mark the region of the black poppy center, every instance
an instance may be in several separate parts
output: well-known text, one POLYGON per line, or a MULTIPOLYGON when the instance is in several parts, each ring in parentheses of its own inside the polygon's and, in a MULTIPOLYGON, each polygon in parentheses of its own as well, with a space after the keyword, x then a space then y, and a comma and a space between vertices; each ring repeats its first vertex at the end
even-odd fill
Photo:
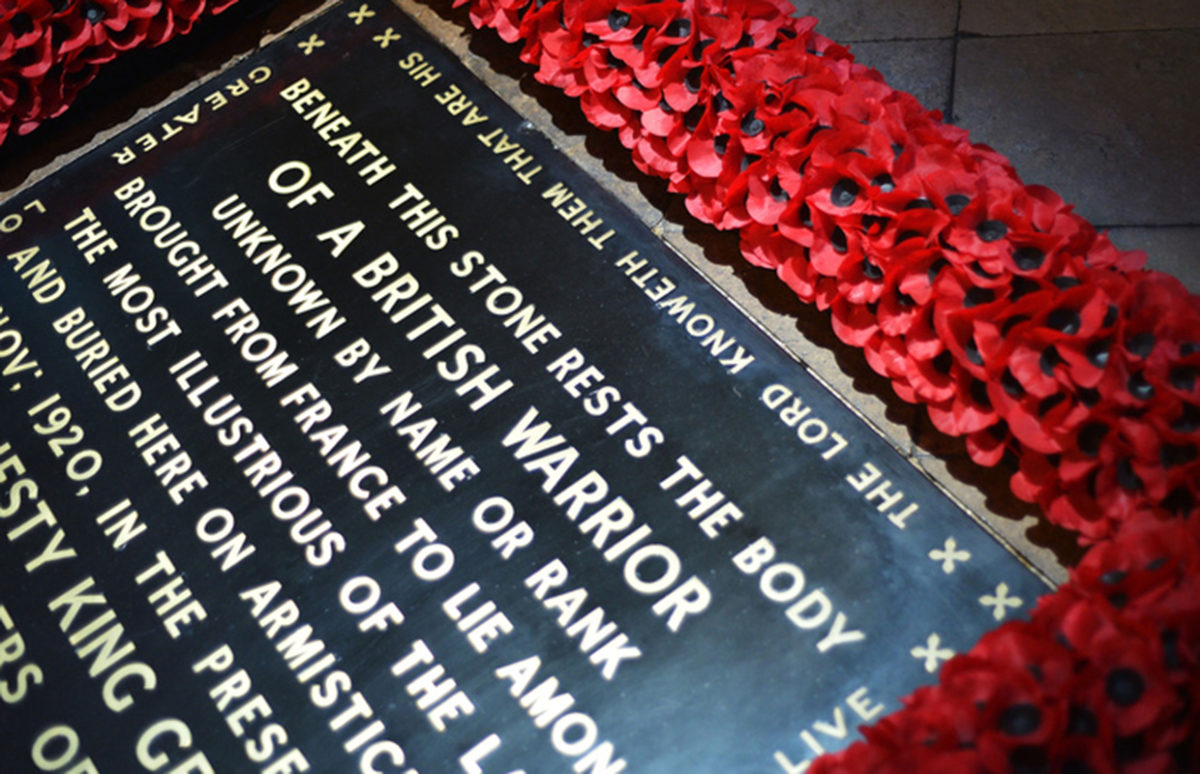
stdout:
POLYGON ((841 227, 836 227, 832 233, 830 239, 832 245, 835 251, 839 253, 845 253, 848 249, 848 243, 846 235, 841 227))
POLYGON ((1121 488, 1128 492, 1136 492, 1142 489, 1143 483, 1141 479, 1134 470, 1131 462, 1129 458, 1119 461, 1116 470, 1116 476, 1118 484, 1121 488))
POLYGON ((1084 425, 1077 434, 1077 444, 1081 452, 1090 457, 1095 457, 1099 452, 1100 446, 1109 429, 1107 425, 1101 422, 1091 422, 1084 425))
POLYGON ((664 34, 670 37, 684 37, 690 34, 691 28, 690 20, 685 18, 681 18, 673 21, 664 29, 664 34))
MULTIPOLYGON (((965 344, 964 349, 968 361, 977 366, 982 366, 984 362, 975 340, 972 336, 965 344)), ((985 402, 977 399, 976 402, 982 403, 985 402)), ((976 381, 976 384, 982 384, 982 382, 976 381)))
POLYGON ((1041 286, 1034 280, 1018 275, 1013 277, 1011 281, 1010 298, 1015 301, 1030 293, 1040 290, 1041 286))
POLYGON ((950 265, 948 260, 944 258, 939 258, 930 265, 927 271, 927 279, 932 284, 942 269, 950 265))
POLYGON ((608 24, 613 31, 621 30, 628 25, 631 19, 630 14, 615 8, 608 16, 608 24))
POLYGON ((763 132, 765 128, 764 122, 755 115, 755 111, 751 110, 743 119, 741 123, 741 129, 744 134, 749 137, 755 136, 763 132))
POLYGON ((1148 382, 1142 374, 1136 373, 1130 377, 1127 383, 1127 388, 1131 395, 1141 400, 1148 400, 1154 395, 1154 388, 1152 384, 1148 382))
POLYGON ((1110 672, 1106 680, 1105 687, 1106 692, 1110 699, 1119 706, 1126 707, 1133 705, 1141 698, 1145 690, 1145 681, 1141 674, 1135 670, 1127 667, 1121 667, 1110 672))
POLYGON ((1090 342, 1086 349, 1086 355, 1090 363, 1097 368, 1105 368, 1109 359, 1110 340, 1106 339, 1101 339, 1090 342))
POLYGON ((1132 354, 1138 357, 1145 358, 1153 350, 1156 341, 1153 333, 1147 332, 1143 332, 1129 337, 1126 341, 1125 348, 1132 354))
POLYGON ((1068 335, 1073 335, 1078 332, 1081 326, 1081 319, 1079 314, 1076 310, 1069 308, 1057 308, 1048 315, 1046 321, 1048 327, 1068 335))
POLYGON ((988 288, 972 287, 966 293, 964 298, 963 307, 970 308, 992 302, 995 297, 994 291, 988 288))
POLYGON ((1039 367, 1043 374, 1047 376, 1054 376, 1054 368, 1063 362, 1062 357, 1054 346, 1048 346, 1042 353, 1039 359, 1039 367))
POLYGON ((1123 570, 1115 569, 1102 574, 1100 577, 1101 582, 1107 585, 1117 585, 1123 582, 1128 577, 1128 573, 1123 570))
POLYGON ((848 178, 843 178, 834 185, 831 191, 830 197, 833 204, 840 207, 847 207, 853 204, 859 191, 859 188, 856 182, 848 178))
POLYGON ((786 190, 783 189, 777 178, 773 178, 769 189, 771 197, 777 202, 785 202, 789 200, 789 196, 786 190))
POLYGON ((22 37, 33 31, 34 27, 32 19, 28 13, 22 12, 13 16, 10 22, 10 27, 12 32, 15 37, 22 37))
POLYGON ((1191 433, 1200 428, 1200 408, 1191 404, 1184 404, 1182 412, 1180 416, 1172 422, 1171 426, 1176 432, 1185 433, 1191 433))
POLYGON ((952 215, 956 215, 960 214, 970 202, 970 198, 962 194, 951 194, 945 198, 945 202, 952 215))
POLYGON ((1032 271, 1040 268, 1043 263, 1046 255, 1041 251, 1032 247, 1024 246, 1016 249, 1013 253, 1014 262, 1018 268, 1023 271, 1032 271))
POLYGON ((1179 390, 1187 392, 1191 392, 1195 384, 1196 376, 1196 370, 1187 366, 1179 366, 1172 369, 1169 375, 1169 379, 1173 387, 1179 390))
POLYGON ((1038 729, 1041 723, 1041 711, 1035 704, 1021 703, 1007 707, 1001 714, 999 718, 999 726, 1004 733, 1015 736, 1020 736, 1032 733, 1038 729))
POLYGON ((976 232, 979 238, 985 242, 994 242, 1004 237, 1007 232, 1007 226, 1003 222, 996 220, 985 220, 976 227, 976 232))
POLYGON ((1010 396, 1016 398, 1020 398, 1025 394, 1025 390, 1010 370, 1006 368, 1001 378, 1001 384, 1006 393, 1010 396))

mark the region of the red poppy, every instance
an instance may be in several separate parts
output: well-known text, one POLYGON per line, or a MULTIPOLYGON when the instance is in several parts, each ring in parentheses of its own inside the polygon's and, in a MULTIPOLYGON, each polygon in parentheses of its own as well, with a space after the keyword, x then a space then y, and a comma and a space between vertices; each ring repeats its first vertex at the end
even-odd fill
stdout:
POLYGON ((470 18, 475 27, 490 27, 496 30, 502 39, 510 43, 516 42, 519 38, 520 21, 523 13, 532 0, 484 0, 477 2, 466 0, 454 0, 453 7, 459 7, 470 2, 470 18))

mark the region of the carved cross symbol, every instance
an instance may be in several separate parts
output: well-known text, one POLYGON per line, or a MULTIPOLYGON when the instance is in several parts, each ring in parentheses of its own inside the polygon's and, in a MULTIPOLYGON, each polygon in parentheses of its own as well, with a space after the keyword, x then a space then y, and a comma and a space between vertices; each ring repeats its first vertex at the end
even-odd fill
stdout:
POLYGON ((303 50, 305 55, 309 55, 317 48, 324 46, 325 42, 319 38, 317 34, 312 34, 308 39, 299 43, 298 46, 303 50))
POLYGON ((918 646, 911 649, 910 653, 914 658, 923 659, 926 671, 932 674, 937 671, 939 663, 951 659, 955 654, 953 650, 940 647, 941 643, 940 636, 936 633, 932 633, 929 637, 925 646, 918 646))
POLYGON ((1000 582, 996 588, 994 595, 984 595, 979 598, 980 605, 993 608, 993 616, 996 621, 1000 621, 1006 616, 1007 608, 1019 608, 1022 604, 1022 600, 1016 596, 1009 597, 1009 589, 1006 583, 1000 582))
POLYGON ((956 540, 952 537, 947 538, 943 549, 934 549, 929 552, 929 557, 934 560, 942 562, 942 568, 945 573, 949 574, 953 572, 957 562, 964 562, 970 559, 971 555, 967 550, 958 550, 956 540))
POLYGON ((356 26, 361 25, 365 19, 373 17, 376 15, 376 11, 371 10, 367 4, 362 4, 358 10, 350 12, 348 15, 354 22, 356 26))
POLYGON ((401 38, 399 34, 394 32, 394 28, 388 26, 382 34, 374 36, 373 40, 379 43, 381 49, 385 49, 388 48, 390 43, 401 38))

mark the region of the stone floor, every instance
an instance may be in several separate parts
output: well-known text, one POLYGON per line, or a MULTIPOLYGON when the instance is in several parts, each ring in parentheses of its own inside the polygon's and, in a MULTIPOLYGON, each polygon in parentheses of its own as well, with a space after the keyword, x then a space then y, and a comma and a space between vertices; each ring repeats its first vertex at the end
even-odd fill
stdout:
POLYGON ((1200 72, 1200 4, 1192 0, 1147 0, 1132 4, 1117 0, 1059 0, 1050 4, 1018 0, 792 0, 801 11, 821 19, 818 31, 849 46, 859 61, 879 69, 892 85, 915 94, 924 103, 1008 157, 1026 181, 1052 187, 1095 225, 1107 229, 1118 247, 1147 251, 1150 267, 1175 273, 1194 292, 1200 292, 1200 72))

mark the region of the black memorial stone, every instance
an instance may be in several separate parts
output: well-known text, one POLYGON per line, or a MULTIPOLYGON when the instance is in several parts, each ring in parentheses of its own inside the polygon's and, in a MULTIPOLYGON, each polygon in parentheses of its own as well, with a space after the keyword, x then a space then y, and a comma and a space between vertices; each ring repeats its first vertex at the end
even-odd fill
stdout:
POLYGON ((392 5, 341 5, 0 206, 0 528, 0 722, 6 771, 794 772, 823 750, 838 750, 987 630, 1028 610, 1046 585, 626 211, 392 5))

